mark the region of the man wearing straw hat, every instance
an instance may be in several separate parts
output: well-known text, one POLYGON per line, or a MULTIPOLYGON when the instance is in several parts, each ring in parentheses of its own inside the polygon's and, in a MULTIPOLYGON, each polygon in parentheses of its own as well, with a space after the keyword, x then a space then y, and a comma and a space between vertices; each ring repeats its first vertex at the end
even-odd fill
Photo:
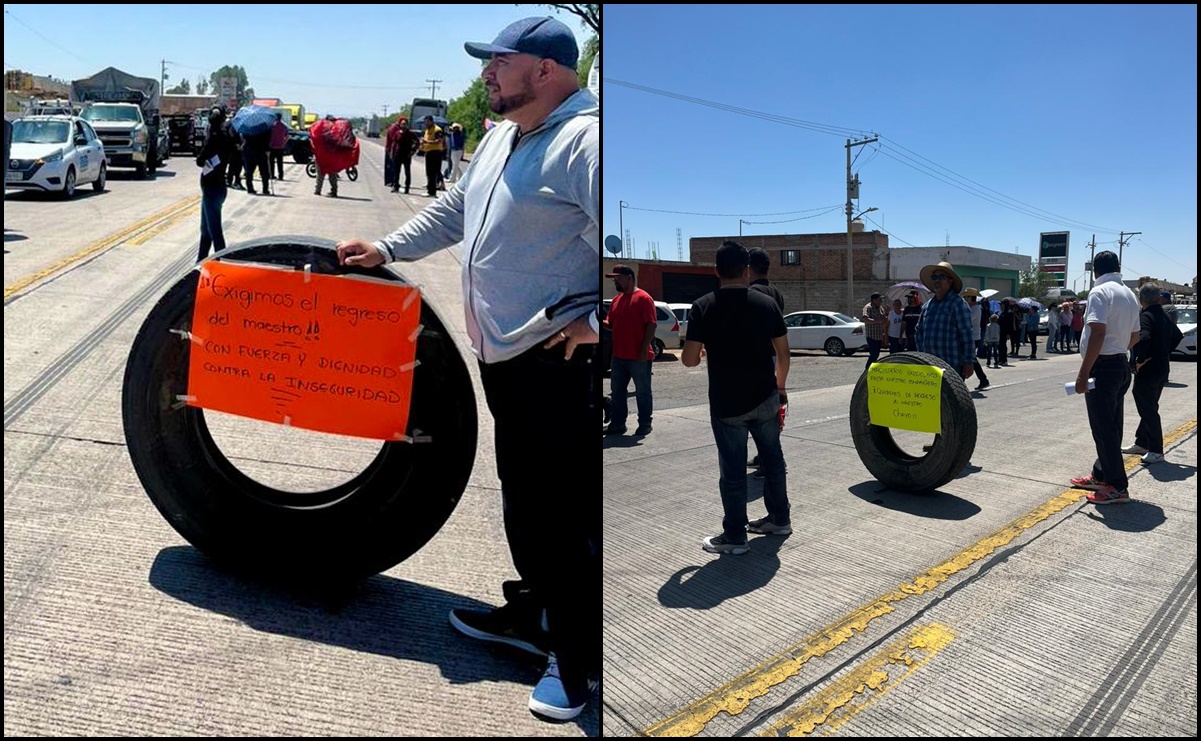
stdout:
POLYGON ((918 350, 934 355, 945 361, 965 379, 971 377, 978 363, 975 358, 970 309, 960 294, 963 288, 963 282, 948 262, 941 262, 935 265, 925 265, 920 274, 921 282, 933 291, 935 295, 923 305, 921 315, 916 328, 916 339, 918 350))

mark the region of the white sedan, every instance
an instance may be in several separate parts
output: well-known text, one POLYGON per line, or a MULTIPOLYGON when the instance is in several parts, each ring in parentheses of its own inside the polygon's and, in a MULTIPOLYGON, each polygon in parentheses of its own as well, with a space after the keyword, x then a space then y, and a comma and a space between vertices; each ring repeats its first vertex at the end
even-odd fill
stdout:
POLYGON ((867 348, 865 325, 856 319, 841 313, 825 311, 802 311, 789 314, 784 317, 790 350, 824 349, 831 356, 848 355, 867 348))
POLYGON ((1177 306, 1177 326, 1184 335, 1177 347, 1172 352, 1173 356, 1189 358, 1195 360, 1197 356, 1197 307, 1193 305, 1177 306))
POLYGON ((78 183, 91 183, 97 192, 105 190, 107 169, 103 145, 90 124, 79 117, 63 115, 39 115, 24 117, 13 122, 11 146, 5 184, 7 188, 33 189, 58 193, 65 198, 73 197, 78 183))

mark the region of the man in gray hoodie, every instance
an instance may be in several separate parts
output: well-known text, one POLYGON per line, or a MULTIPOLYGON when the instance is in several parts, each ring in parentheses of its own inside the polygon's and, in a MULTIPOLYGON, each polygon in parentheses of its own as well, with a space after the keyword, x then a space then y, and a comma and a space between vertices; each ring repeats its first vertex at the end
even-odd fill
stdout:
POLYGON ((479 362, 484 393, 495 422, 497 468, 502 487, 505 529, 519 581, 504 583, 506 606, 487 612, 455 609, 449 617, 454 628, 471 637, 505 644, 549 658, 544 674, 530 696, 529 708, 537 714, 563 721, 578 716, 591 697, 601 660, 601 479, 592 472, 578 469, 579 455, 595 455, 594 428, 600 409, 597 308, 600 300, 599 221, 599 104, 593 92, 577 87, 578 48, 571 30, 555 19, 533 17, 514 22, 491 44, 467 43, 468 54, 489 61, 482 73, 492 110, 506 118, 486 133, 464 175, 437 200, 396 231, 378 241, 347 240, 337 245, 342 264, 371 267, 390 261, 411 261, 461 242, 466 329, 479 362))

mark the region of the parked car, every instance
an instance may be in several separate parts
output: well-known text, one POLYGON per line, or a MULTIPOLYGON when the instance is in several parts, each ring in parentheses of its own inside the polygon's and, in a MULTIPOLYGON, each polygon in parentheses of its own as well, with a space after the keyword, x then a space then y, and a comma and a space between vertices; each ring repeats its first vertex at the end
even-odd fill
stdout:
POLYGON ((196 152, 194 132, 195 118, 192 114, 182 113, 169 115, 162 118, 167 124, 169 140, 169 148, 171 152, 196 152))
MULTIPOLYGON (((657 326, 652 343, 654 350, 654 360, 660 360, 667 347, 677 348, 682 346, 679 329, 679 322, 667 303, 655 301, 657 326)), ((607 315, 612 299, 604 299, 601 313, 602 317, 607 315)))
POLYGON ((671 303, 667 305, 675 315, 679 324, 680 347, 682 347, 686 339, 686 332, 688 321, 688 314, 691 308, 691 304, 679 303, 671 303))
POLYGON ((11 148, 5 178, 7 187, 55 192, 68 199, 74 195, 78 183, 91 183, 96 191, 104 191, 106 184, 107 166, 103 144, 90 124, 78 116, 58 115, 22 117, 13 123, 11 148))
POLYGON ((1177 307, 1177 326, 1184 336, 1172 353, 1173 357, 1182 357, 1196 360, 1197 356, 1197 305, 1182 305, 1177 307))
POLYGON ((788 314, 784 318, 790 350, 824 349, 830 356, 849 355, 867 348, 865 325, 856 319, 841 313, 826 311, 802 311, 788 314))
POLYGON ((654 359, 657 360, 661 358, 667 347, 678 348, 682 345, 679 321, 667 303, 656 301, 657 328, 652 343, 655 354, 654 359))

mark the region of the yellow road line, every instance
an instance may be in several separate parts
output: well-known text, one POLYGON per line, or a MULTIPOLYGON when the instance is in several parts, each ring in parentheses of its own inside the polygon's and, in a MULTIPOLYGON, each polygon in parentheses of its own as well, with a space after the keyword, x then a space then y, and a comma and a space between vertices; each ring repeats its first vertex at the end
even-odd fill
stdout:
MULTIPOLYGON (((894 611, 893 604, 934 589, 956 573, 987 557, 1045 519, 1087 496, 1087 491, 1068 489, 952 557, 825 627, 689 705, 674 715, 646 729, 644 733, 649 736, 694 736, 721 711, 735 716, 745 710, 752 700, 767 694, 770 688, 797 674, 809 659, 823 656, 867 629, 869 623, 894 611)), ((1193 431, 1197 422, 1195 418, 1165 436, 1164 445, 1172 443, 1193 431)), ((1124 467, 1128 470, 1139 464, 1140 456, 1127 456, 1124 467)))
POLYGON ((141 230, 154 225, 159 221, 185 213, 188 208, 195 207, 199 202, 200 196, 194 195, 177 202, 137 222, 95 242, 76 253, 60 260, 45 269, 5 287, 4 292, 5 299, 35 283, 46 278, 87 257, 115 246, 141 230))
POLYGON ((762 733, 760 737, 793 736, 806 736, 820 729, 823 735, 831 734, 848 722, 861 710, 873 704, 915 672, 951 642, 955 636, 947 626, 935 623, 918 627, 907 636, 895 640, 846 675, 835 681, 804 704, 788 712, 785 716, 762 733))

